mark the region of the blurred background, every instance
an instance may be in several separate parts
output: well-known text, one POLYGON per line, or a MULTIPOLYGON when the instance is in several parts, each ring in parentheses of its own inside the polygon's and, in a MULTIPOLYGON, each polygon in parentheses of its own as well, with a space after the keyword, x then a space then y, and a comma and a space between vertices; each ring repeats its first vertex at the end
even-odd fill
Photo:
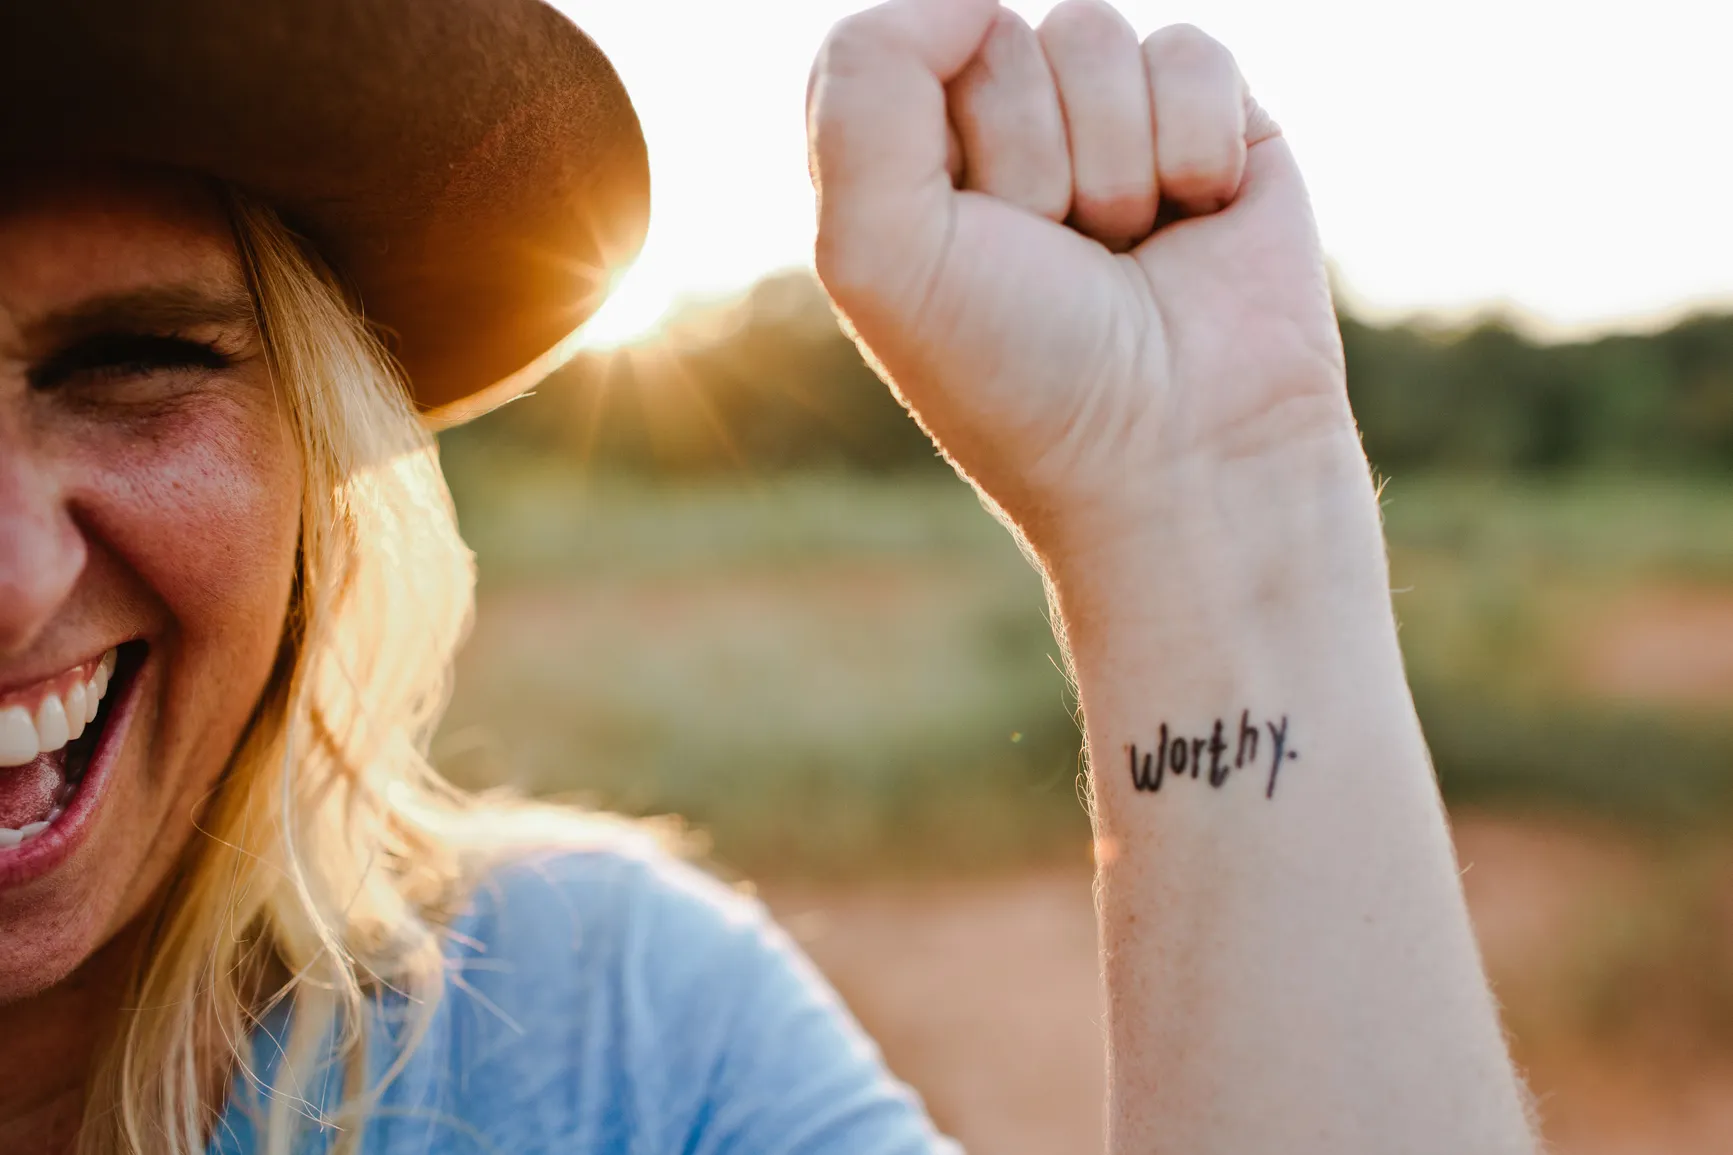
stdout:
MULTIPOLYGON (((657 202, 649 245, 570 363, 531 396, 442 437, 442 453, 481 576, 479 616, 436 754, 449 775, 643 815, 682 814, 722 874, 754 884, 829 974, 944 1127, 978 1151, 1099 1150, 1102 1079, 1087 825, 1077 797, 1079 733, 1034 573, 841 336, 807 265, 813 218, 804 165, 802 94, 812 52, 849 0, 571 3, 566 6, 611 54, 637 100, 651 146, 657 202)), ((1227 41, 1305 164, 1334 271, 1354 405, 1383 490, 1407 665, 1455 827, 1471 904, 1505 1016, 1556 1150, 1567 1155, 1733 1151, 1733 238, 1726 10, 1688 0, 1625 6, 1481 0, 1434 5, 1138 0, 1121 5, 1140 32, 1189 19, 1227 41)), ((1011 3, 1034 22, 1049 5, 1011 3)))

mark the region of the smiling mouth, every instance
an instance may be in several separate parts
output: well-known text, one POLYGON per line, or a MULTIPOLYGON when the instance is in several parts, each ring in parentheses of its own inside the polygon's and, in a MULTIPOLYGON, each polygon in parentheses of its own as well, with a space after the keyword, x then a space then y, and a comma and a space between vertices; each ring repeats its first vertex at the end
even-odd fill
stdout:
POLYGON ((128 680, 142 662, 143 643, 128 643, 49 681, 33 699, 0 707, 0 852, 19 847, 46 833, 62 816, 80 788, 128 680))

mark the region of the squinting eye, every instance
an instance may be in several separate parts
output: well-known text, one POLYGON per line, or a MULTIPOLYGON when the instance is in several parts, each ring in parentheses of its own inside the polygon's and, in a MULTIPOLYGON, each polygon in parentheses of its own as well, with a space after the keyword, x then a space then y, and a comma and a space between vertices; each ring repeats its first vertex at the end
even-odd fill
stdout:
POLYGON ((85 339, 55 353, 34 368, 27 378, 34 389, 51 389, 74 381, 107 382, 185 370, 212 371, 230 367, 232 359, 212 345, 185 338, 148 334, 109 334, 85 339))

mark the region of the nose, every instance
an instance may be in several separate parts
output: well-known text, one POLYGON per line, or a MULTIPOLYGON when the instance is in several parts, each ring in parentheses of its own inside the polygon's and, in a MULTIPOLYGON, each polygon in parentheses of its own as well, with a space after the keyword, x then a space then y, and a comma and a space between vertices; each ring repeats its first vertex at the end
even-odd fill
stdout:
POLYGON ((0 414, 0 659, 22 654, 30 648, 68 598, 86 562, 86 545, 65 501, 64 489, 45 454, 30 445, 18 420, 0 414))

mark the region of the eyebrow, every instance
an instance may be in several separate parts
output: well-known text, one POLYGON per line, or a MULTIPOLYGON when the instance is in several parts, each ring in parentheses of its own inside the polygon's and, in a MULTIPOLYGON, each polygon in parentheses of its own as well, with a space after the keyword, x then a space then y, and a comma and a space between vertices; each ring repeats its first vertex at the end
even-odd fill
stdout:
POLYGON ((256 327, 256 316, 251 295, 242 290, 216 290, 186 284, 159 286, 96 296, 44 315, 28 325, 32 344, 61 345, 93 336, 118 332, 171 333, 181 330, 214 325, 256 327))

